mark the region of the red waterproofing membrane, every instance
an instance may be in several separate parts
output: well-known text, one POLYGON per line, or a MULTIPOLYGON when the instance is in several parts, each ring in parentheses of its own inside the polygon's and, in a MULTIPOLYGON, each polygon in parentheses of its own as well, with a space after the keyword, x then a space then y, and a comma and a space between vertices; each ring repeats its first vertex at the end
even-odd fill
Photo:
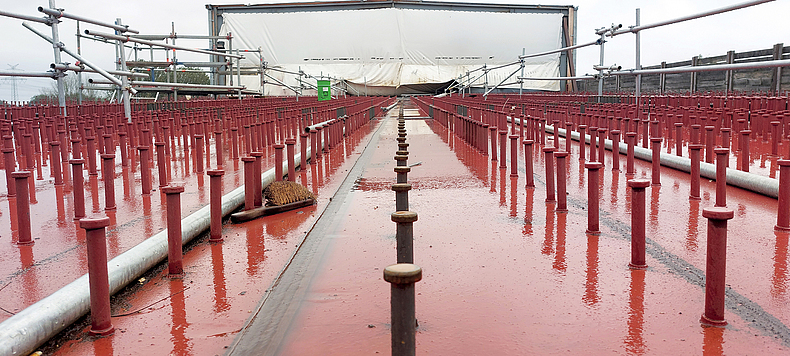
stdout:
MULTIPOLYGON (((224 103, 231 104, 219 110, 210 105, 201 107, 191 103, 177 103, 178 110, 136 111, 131 123, 124 123, 120 115, 107 113, 99 121, 99 114, 71 117, 64 124, 62 117, 26 119, 10 116, 1 125, 6 136, 27 131, 34 121, 46 122, 49 128, 61 127, 61 134, 67 132, 64 128, 68 125, 72 140, 87 138, 96 128, 116 135, 114 140, 109 139, 107 149, 127 153, 132 164, 125 166, 123 160, 115 162, 114 185, 123 191, 123 197, 115 209, 106 209, 101 203, 104 191, 99 174, 105 175, 105 169, 88 176, 86 196, 89 215, 107 215, 110 219, 108 230, 108 257, 113 258, 163 228, 165 224, 165 210, 162 206, 163 195, 155 190, 153 194, 140 196, 141 181, 139 156, 131 147, 149 144, 154 140, 165 141, 171 154, 167 160, 170 178, 186 188, 182 198, 182 216, 189 215, 208 203, 208 186, 203 175, 195 174, 196 164, 194 150, 185 150, 190 140, 208 127, 212 117, 217 127, 237 127, 243 122, 271 122, 276 114, 285 117, 294 127, 322 119, 321 115, 329 116, 344 113, 356 129, 370 118, 369 111, 378 109, 386 98, 350 98, 322 104, 303 97, 300 103, 283 100, 268 100, 254 99, 224 103), (128 137, 126 148, 119 138, 128 137), (170 137, 163 136, 169 131, 170 137)), ((31 216, 35 245, 28 248, 17 247, 13 242, 18 239, 16 219, 10 218, 15 209, 16 198, 2 198, 10 204, 0 210, 0 214, 10 217, 0 222, 0 234, 10 238, 0 263, 8 273, 4 278, 0 291, 4 296, 0 321, 8 318, 86 272, 84 234, 74 217, 71 179, 67 179, 66 184, 53 187, 48 168, 63 163, 42 161, 40 157, 49 157, 45 150, 42 155, 36 154, 30 167, 37 174, 31 184, 38 191, 35 196, 31 194, 31 216)), ((233 167, 223 181, 223 194, 241 184, 241 173, 238 160, 226 160, 224 167, 233 167)), ((260 147, 266 150, 265 165, 272 166, 270 147, 260 147)), ((214 151, 207 150, 206 165, 210 167, 214 151)), ((6 141, 19 152, 24 143, 6 141)), ((50 132, 40 138, 57 137, 50 132)), ((83 145, 73 147, 84 150, 87 146, 83 145)), ((79 156, 85 157, 88 152, 84 151, 79 156)), ((25 110, 15 110, 17 115, 25 110)), ((99 108, 113 107, 108 105, 99 108)))

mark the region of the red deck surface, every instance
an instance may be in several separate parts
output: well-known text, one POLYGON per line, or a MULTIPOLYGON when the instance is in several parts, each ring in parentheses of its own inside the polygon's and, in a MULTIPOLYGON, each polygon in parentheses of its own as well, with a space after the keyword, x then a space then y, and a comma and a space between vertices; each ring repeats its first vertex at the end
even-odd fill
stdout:
POLYGON ((231 342, 258 302, 263 293, 277 276, 336 188, 349 159, 353 159, 355 149, 368 130, 364 127, 346 140, 344 145, 336 148, 299 174, 298 181, 318 195, 318 205, 263 218, 240 224, 227 224, 223 226, 223 242, 211 245, 205 237, 184 255, 185 276, 181 278, 168 278, 166 269, 147 280, 132 294, 113 301, 113 315, 133 314, 112 318, 116 331, 114 335, 102 338, 89 336, 86 328, 65 339, 55 354, 95 355, 156 354, 181 354, 210 355, 223 353, 224 347, 231 342))
MULTIPOLYGON (((415 226, 415 262, 425 270, 423 280, 417 283, 418 352, 428 354, 700 354, 781 354, 790 352, 785 343, 728 308, 726 329, 700 327, 699 319, 704 303, 702 277, 705 260, 705 220, 701 216, 701 207, 713 206, 710 196, 716 185, 704 184, 705 196, 701 202, 688 201, 688 176, 675 172, 662 172, 663 187, 650 189, 648 205, 649 271, 629 271, 629 201, 622 172, 612 174, 608 169, 602 182, 602 235, 586 235, 586 175, 579 177, 580 164, 571 164, 569 178, 569 213, 554 213, 555 204, 545 204, 545 189, 539 181, 535 190, 525 190, 523 174, 517 179, 509 177, 509 169, 501 169, 435 124, 407 120, 410 162, 424 162, 410 172, 410 209, 420 214, 415 226)), ((283 354, 368 354, 373 350, 385 354, 389 352, 388 285, 381 278, 383 267, 394 260, 393 224, 388 219, 392 210, 371 209, 392 201, 390 152, 395 150, 393 143, 388 152, 378 153, 358 190, 347 203, 349 217, 339 224, 336 241, 282 347, 283 354)), ((730 222, 727 284, 784 324, 790 322, 787 300, 787 234, 774 234, 776 201, 731 187, 728 205, 737 209, 737 217, 730 222)), ((638 175, 648 175, 649 165, 639 163, 638 175)), ((394 135, 394 121, 389 122, 392 128, 381 135, 394 135)), ((542 162, 536 162, 535 172, 543 172, 542 162)))
MULTIPOLYGON (((787 256, 788 234, 775 233, 776 200, 729 186, 728 204, 737 214, 729 223, 727 282, 729 287, 726 328, 701 327, 698 320, 703 310, 706 221, 701 215, 702 208, 713 206, 715 183, 702 180, 703 201, 688 200, 689 178, 687 174, 662 168, 662 187, 648 187, 647 215, 648 271, 629 271, 630 202, 623 172, 611 172, 611 152, 607 151, 601 184, 601 236, 585 235, 587 176, 578 160, 578 143, 573 143, 568 179, 569 213, 555 213, 553 204, 545 204, 543 156, 535 144, 536 189, 524 189, 523 146, 519 145, 519 178, 514 178, 434 121, 407 120, 409 163, 423 162, 409 173, 411 210, 420 214, 415 227, 415 263, 424 269, 424 279, 417 284, 418 352, 430 354, 785 354, 790 353, 787 256)), ((245 324, 264 292, 270 287, 370 139, 373 127, 366 127, 307 170, 299 179, 318 194, 319 205, 224 228, 222 245, 200 241, 184 255, 185 278, 169 279, 164 271, 143 282, 136 292, 114 301, 113 315, 142 310, 129 316, 113 317, 116 333, 102 338, 87 336, 87 328, 59 341, 58 354, 222 354, 245 324)), ((396 121, 391 117, 383 121, 379 140, 354 190, 342 202, 345 217, 334 222, 334 231, 306 297, 298 300, 299 312, 283 327, 287 334, 277 349, 285 355, 389 353, 389 286, 382 278, 382 268, 395 262, 395 225, 388 216, 394 211, 394 162, 396 121)), ((0 263, 6 272, 0 296, 2 307, 13 313, 46 296, 85 272, 84 234, 71 219, 70 198, 61 199, 49 183, 39 182, 38 203, 33 206, 35 246, 26 248, 4 243, 0 263)), ((164 215, 157 190, 149 200, 121 194, 108 239, 108 253, 111 258, 165 227, 164 215)), ((182 194, 183 217, 209 202, 207 182, 185 176, 183 170, 175 170, 188 185, 203 186, 196 194, 182 194)), ((9 204, 0 204, 0 236, 11 236, 9 204)), ((241 170, 234 172, 228 162, 224 179, 225 192, 241 184, 241 170)), ((85 203, 103 201, 102 191, 92 187, 85 203)), ((650 176, 650 163, 637 161, 637 176, 650 176)), ((139 184, 139 172, 136 179, 116 178, 116 188, 139 184)))

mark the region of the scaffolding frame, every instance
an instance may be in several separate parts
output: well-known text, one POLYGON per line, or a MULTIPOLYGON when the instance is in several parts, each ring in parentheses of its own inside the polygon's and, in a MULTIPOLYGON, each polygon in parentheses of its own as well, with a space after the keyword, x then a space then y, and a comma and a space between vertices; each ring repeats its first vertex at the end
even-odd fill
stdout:
MULTIPOLYGON (((175 58, 177 50, 224 57, 228 59, 225 63, 231 70, 236 59, 236 75, 241 82, 241 69, 240 62, 244 57, 241 52, 260 52, 260 49, 238 49, 233 52, 220 52, 196 48, 176 46, 174 41, 178 38, 189 39, 204 39, 208 36, 186 35, 176 35, 174 25, 170 35, 140 35, 140 32, 123 24, 119 17, 112 23, 96 20, 69 13, 55 5, 55 0, 49 0, 48 7, 37 7, 37 10, 46 16, 40 17, 12 13, 0 9, 0 15, 23 20, 22 26, 51 44, 54 52, 54 60, 47 72, 22 72, 0 71, 0 76, 27 77, 48 77, 57 81, 58 102, 61 116, 67 116, 64 79, 68 71, 76 72, 79 82, 78 91, 79 103, 82 103, 82 89, 101 90, 115 90, 119 101, 123 100, 124 112, 126 119, 131 121, 131 108, 130 101, 133 95, 138 93, 137 86, 144 91, 150 91, 154 87, 157 94, 154 100, 159 98, 158 92, 172 91, 177 95, 178 88, 200 89, 201 93, 216 94, 236 94, 240 98, 245 94, 257 94, 240 85, 232 86, 232 72, 225 75, 230 77, 231 85, 182 85, 177 82, 178 65, 184 65, 175 58), (132 71, 127 67, 125 49, 133 49, 136 57, 139 50, 137 44, 148 44, 152 57, 154 48, 164 50, 168 59, 167 67, 171 67, 173 83, 148 82, 134 79, 153 78, 156 68, 152 66, 146 70, 151 74, 132 71), (105 70, 88 60, 82 55, 80 41, 82 37, 114 45, 116 52, 116 70, 105 70), (72 51, 61 41, 58 26, 62 19, 69 19, 77 21, 77 52, 72 51), (94 83, 112 85, 108 87, 84 86, 82 78, 82 72, 96 73, 105 78, 88 81, 94 83), (80 22, 88 23, 99 26, 112 29, 115 33, 106 33, 88 29, 80 34, 80 22), (51 28, 51 36, 45 34, 28 23, 33 22, 44 24, 51 28), (74 63, 63 61, 61 57, 61 51, 75 59, 74 63), (146 38, 170 40, 173 44, 150 41, 146 38), (136 44, 128 47, 128 41, 136 44), (171 50, 174 58, 169 60, 171 50)), ((190 65, 199 66, 210 62, 189 62, 190 65)), ((263 62, 261 58, 258 72, 263 73, 263 62)), ((230 42, 233 36, 220 36, 230 42)))

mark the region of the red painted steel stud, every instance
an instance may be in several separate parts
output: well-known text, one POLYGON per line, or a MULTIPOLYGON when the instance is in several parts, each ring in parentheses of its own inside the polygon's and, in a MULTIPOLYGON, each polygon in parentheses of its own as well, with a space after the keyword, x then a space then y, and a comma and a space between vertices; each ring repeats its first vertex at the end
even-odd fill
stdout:
POLYGON ((307 165, 307 144, 308 134, 303 132, 300 135, 300 169, 303 173, 306 169, 307 165))
POLYGON ((222 235, 222 177, 224 174, 224 170, 208 170, 207 173, 210 178, 210 235, 209 242, 219 242, 223 240, 222 235))
POLYGON ((605 165, 604 155, 605 151, 605 139, 607 130, 604 128, 599 128, 598 131, 598 158, 598 162, 602 163, 602 165, 605 165))
POLYGON ((648 121, 650 125, 650 131, 651 137, 662 137, 662 133, 660 129, 659 128, 659 121, 657 120, 651 120, 653 121, 648 120, 648 121))
POLYGON ((489 156, 488 138, 488 134, 490 125, 486 124, 482 124, 479 128, 478 134, 479 138, 478 139, 480 147, 479 148, 484 156, 489 156))
POLYGON ((252 143, 252 133, 249 125, 244 125, 243 128, 243 140, 244 144, 245 152, 248 156, 253 150, 252 143))
POLYGON ((285 141, 286 147, 286 151, 288 170, 288 181, 296 182, 295 165, 295 148, 296 140, 293 138, 287 138, 285 141))
POLYGON ((274 144, 275 152, 275 181, 282 181, 283 177, 283 150, 286 145, 280 144, 274 144))
POLYGON ((704 146, 700 144, 693 143, 688 145, 689 149, 690 163, 690 191, 689 200, 700 200, 700 152, 704 146))
POLYGON ((317 131, 315 128, 311 128, 310 131, 310 141, 311 155, 310 164, 313 164, 319 155, 318 156, 317 135, 317 131))
MULTIPOLYGON (((263 205, 262 200, 262 162, 263 152, 256 152, 251 153, 253 158, 255 158, 253 165, 253 169, 254 173, 253 175, 254 199, 254 204, 257 208, 263 205)), ((282 160, 280 163, 280 168, 282 165, 282 160)), ((282 172, 282 170, 279 171, 282 172)))
POLYGON ((165 157, 165 142, 155 142, 155 148, 156 152, 159 183, 160 188, 168 185, 167 172, 167 161, 165 157))
POLYGON ((222 135, 222 131, 216 131, 214 132, 215 136, 215 152, 216 166, 219 167, 223 167, 224 163, 223 152, 222 135))
MULTIPOLYGON (((331 124, 325 127, 326 128, 319 128, 319 132, 323 129, 323 135, 322 139, 323 147, 323 152, 325 153, 329 153, 329 152, 332 147, 332 142, 330 139, 331 124)), ((405 132, 403 133, 399 133, 399 136, 405 137, 405 132)))
POLYGON ((555 194, 554 169, 553 157, 556 149, 553 147, 545 147, 542 149, 545 155, 545 166, 546 172, 545 176, 547 196, 545 201, 548 203, 552 203, 556 201, 555 194))
POLYGON ((588 226, 586 232, 588 234, 600 234, 599 225, 599 216, 600 196, 599 187, 600 177, 599 172, 603 165, 599 162, 587 162, 584 167, 588 170, 588 226))
POLYGON ((534 173, 532 153, 532 148, 535 140, 528 139, 523 141, 525 157, 525 169, 526 187, 534 187, 534 173))
POLYGON ((569 154, 568 152, 561 151, 553 153, 557 163, 557 202, 558 202, 556 210, 558 212, 568 212, 567 205, 567 158, 569 154))
POLYGON ((320 158, 325 151, 326 148, 324 147, 323 136, 323 128, 324 127, 320 126, 316 128, 317 132, 316 133, 316 152, 314 153, 316 158, 320 158))
POLYGON ((115 154, 102 154, 101 156, 103 164, 102 170, 103 174, 105 191, 105 210, 114 210, 116 209, 114 185, 115 174, 114 169, 115 165, 114 162, 115 154))
POLYGON ((726 326, 724 311, 725 304, 725 292, 727 229, 727 220, 734 218, 734 210, 719 207, 703 209, 703 217, 708 218, 707 237, 707 251, 705 297, 705 309, 699 321, 703 324, 714 326, 726 326))
MULTIPOLYGON (((785 157, 788 159, 790 159, 790 144, 788 144, 787 147, 788 147, 787 152, 785 157)), ((786 130, 788 133, 788 137, 790 140, 790 121, 786 130)))
POLYGON ((50 151, 50 157, 51 167, 55 177, 54 185, 63 185, 63 175, 61 169, 62 168, 58 161, 60 157, 60 141, 51 141, 50 144, 51 148, 50 151))
MULTIPOLYGON (((123 131, 118 132, 119 138, 120 149, 121 157, 121 164, 123 168, 129 166, 129 159, 127 149, 127 132, 123 131)), ((77 150, 73 154, 74 158, 79 158, 77 150)), ((74 143, 74 139, 72 139, 72 143, 74 143)), ((76 141, 79 142, 79 140, 76 141)))
POLYGON ((160 189, 166 195, 166 199, 168 239, 168 271, 170 276, 183 274, 183 263, 181 219, 181 202, 180 195, 185 190, 183 186, 168 186, 160 189))
POLYGON ((584 162, 586 153, 585 152, 587 138, 586 140, 586 135, 585 131, 587 127, 586 125, 578 125, 578 130, 580 134, 579 145, 579 160, 584 162))
POLYGON ((645 223, 646 209, 645 205, 646 201, 646 188, 650 185, 650 181, 646 179, 633 179, 628 181, 627 185, 631 188, 632 195, 631 200, 631 261, 628 266, 633 269, 643 269, 647 268, 645 251, 646 247, 645 223))
POLYGON ((245 191, 245 205, 244 210, 249 210, 255 208, 255 181, 254 177, 255 175, 254 162, 257 160, 253 157, 246 156, 241 158, 244 165, 245 191))
POLYGON ((19 237, 17 244, 20 245, 30 245, 34 244, 31 232, 30 211, 29 180, 33 173, 29 171, 18 171, 11 174, 15 182, 17 196, 16 198, 17 214, 16 218, 17 222, 19 237))
POLYGON ((115 150, 115 145, 113 140, 113 136, 114 135, 107 133, 103 135, 102 136, 104 143, 104 148, 103 153, 109 153, 114 154, 115 150))
POLYGON ((490 127, 489 128, 490 132, 491 156, 491 160, 496 162, 497 158, 497 128, 494 126, 490 127))
POLYGON ((16 197, 16 187, 15 182, 13 177, 12 179, 12 174, 14 171, 16 165, 14 155, 14 148, 3 148, 2 150, 4 158, 5 169, 7 188, 7 197, 16 197))
POLYGON ((75 218, 73 219, 78 220, 85 217, 84 188, 83 169, 84 159, 71 159, 69 162, 72 168, 73 182, 74 211, 75 218))
MULTIPOLYGON (((57 141, 60 142, 60 157, 61 163, 68 163, 68 141, 66 135, 66 130, 57 130, 57 134, 59 138, 56 140, 53 134, 53 141, 57 141)), ((68 176, 68 171, 64 173, 68 176)), ((68 179, 67 177, 63 179, 68 179)))
POLYGON ((652 185, 661 185, 660 176, 660 150, 661 146, 662 138, 658 137, 650 138, 651 143, 652 153, 652 167, 651 171, 652 181, 652 185))
POLYGON ((775 156, 778 156, 779 152, 779 141, 780 143, 779 125, 782 123, 778 121, 771 121, 770 124, 772 125, 771 128, 772 143, 771 148, 771 154, 775 156))
POLYGON ((101 218, 85 218, 80 220, 80 227, 86 230, 86 240, 90 297, 91 323, 91 327, 89 331, 90 335, 110 335, 115 331, 111 321, 111 316, 110 293, 108 275, 106 240, 106 228, 110 223, 110 217, 103 217, 101 218))
POLYGON ((682 138, 682 133, 683 123, 681 122, 677 122, 676 124, 675 122, 676 144, 676 155, 678 156, 682 156, 682 145, 683 147, 682 138))
POLYGON ((779 181, 778 204, 777 223, 774 230, 783 231, 790 231, 790 160, 783 159, 778 161, 779 167, 779 181))
POLYGON ((708 163, 713 163, 714 151, 713 153, 715 140, 714 133, 715 126, 710 126, 705 126, 706 134, 706 139, 705 146, 706 144, 705 157, 705 161, 708 163))
POLYGON ((553 139, 554 143, 553 144, 556 149, 559 150, 559 128, 560 120, 555 118, 552 122, 553 139))
POLYGON ((730 140, 731 133, 731 129, 726 127, 720 129, 722 141, 722 145, 721 146, 725 148, 731 148, 731 138, 730 140))
POLYGON ((24 162, 25 164, 24 170, 32 171, 35 167, 34 158, 34 154, 32 151, 32 144, 31 142, 32 138, 32 134, 23 134, 22 141, 21 146, 22 144, 21 150, 23 155, 25 159, 24 161, 20 159, 20 164, 24 162))
POLYGON ((137 146, 140 153, 141 179, 142 195, 149 195, 152 189, 152 179, 150 169, 150 160, 149 156, 150 152, 150 148, 147 146, 137 146))
POLYGON ((234 160, 239 158, 238 136, 238 128, 236 127, 232 127, 231 130, 231 151, 232 159, 235 159, 234 160))
POLYGON ((734 136, 733 137, 734 141, 737 143, 734 145, 740 149, 742 148, 742 141, 741 143, 742 138, 738 135, 744 130, 748 130, 748 126, 746 122, 746 119, 738 119, 736 120, 737 124, 733 129, 734 136))
POLYGON ((87 151, 88 165, 89 175, 98 175, 97 169, 96 154, 95 141, 94 143, 95 138, 92 136, 88 136, 90 137, 86 137, 87 143, 87 151))
POLYGON ((196 152, 196 158, 195 156, 196 164, 196 173, 202 174, 204 170, 204 165, 203 161, 204 157, 203 146, 203 141, 204 135, 195 135, 194 140, 195 138, 195 144, 194 148, 196 152))
POLYGON ((507 155, 507 146, 506 141, 507 131, 499 131, 500 163, 499 168, 507 168, 507 159, 506 161, 507 155))
POLYGON ((741 165, 740 170, 745 172, 749 172, 750 160, 749 147, 750 135, 752 131, 750 130, 742 130, 741 133, 741 165))
POLYGON ((565 134, 565 152, 571 153, 572 132, 572 128, 573 124, 574 123, 568 122, 564 125, 566 125, 565 134))
POLYGON ((692 143, 696 144, 701 143, 700 138, 700 133, 701 125, 697 124, 694 124, 690 126, 692 130, 691 129, 690 138, 690 143, 692 143))
POLYGON ((620 143, 620 130, 611 130, 612 142, 612 171, 619 171, 620 167, 620 149, 619 151, 620 143))
POLYGON ((509 138, 510 138, 511 158, 511 170, 510 177, 518 177, 518 141, 519 135, 510 135, 509 138))
POLYGON ((546 119, 544 118, 540 118, 539 121, 539 144, 541 145, 545 145, 546 143, 546 119))
POLYGON ((162 129, 162 137, 161 141, 165 142, 165 152, 166 156, 170 157, 171 155, 171 142, 170 137, 171 139, 171 134, 169 131, 169 126, 163 126, 162 129))
POLYGON ((627 158, 626 175, 630 176, 634 176, 636 172, 635 169, 635 163, 634 150, 636 138, 637 133, 633 132, 626 132, 627 152, 627 158))
POLYGON ((415 336, 417 323, 415 313, 415 283, 422 279, 422 271, 420 267, 409 263, 399 263, 385 268, 383 273, 385 281, 391 283, 391 354, 395 356, 408 355, 415 355, 416 351, 416 338, 415 336))
POLYGON ((726 173, 726 163, 729 159, 728 155, 729 149, 720 147, 713 150, 716 155, 716 198, 715 207, 725 207, 727 198, 726 193, 727 178, 726 173))
POLYGON ((597 152, 597 134, 598 128, 596 127, 591 127, 589 128, 590 136, 589 161, 594 162, 598 161, 597 156, 596 158, 597 152))

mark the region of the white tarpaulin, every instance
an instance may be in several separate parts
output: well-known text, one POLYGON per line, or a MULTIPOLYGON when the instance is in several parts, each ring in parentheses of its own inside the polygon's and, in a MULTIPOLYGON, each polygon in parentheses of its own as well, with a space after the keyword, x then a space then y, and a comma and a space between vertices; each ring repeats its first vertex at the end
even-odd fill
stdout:
MULTIPOLYGON (((524 48, 528 54, 562 48, 562 15, 558 13, 519 13, 385 8, 381 9, 358 10, 239 13, 224 13, 220 35, 233 34, 233 48, 261 48, 263 56, 269 67, 294 72, 302 71, 313 76, 325 75, 350 82, 356 90, 363 92, 366 86, 370 94, 392 94, 396 88, 448 82, 484 65, 491 67, 516 61, 524 48)), ((559 53, 525 60, 524 77, 559 77, 559 53)), ((476 82, 475 86, 483 87, 486 80, 490 88, 504 80, 509 88, 518 88, 517 79, 521 74, 519 64, 490 71, 476 82), (518 73, 505 80, 513 71, 518 73)), ((524 89, 557 91, 561 88, 557 81, 524 81, 524 89)), ((267 74, 291 86, 298 86, 298 76, 267 69, 267 74)), ((287 89, 278 85, 268 85, 274 81, 267 78, 266 95, 294 95, 287 89)), ((242 79, 242 84, 253 90, 260 90, 260 78, 250 76, 242 79)), ((259 58, 247 53, 248 59, 242 61, 242 67, 259 65, 259 58)), ((478 71, 472 74, 472 80, 484 72, 478 71)), ((308 79, 314 85, 316 79, 308 79)))

